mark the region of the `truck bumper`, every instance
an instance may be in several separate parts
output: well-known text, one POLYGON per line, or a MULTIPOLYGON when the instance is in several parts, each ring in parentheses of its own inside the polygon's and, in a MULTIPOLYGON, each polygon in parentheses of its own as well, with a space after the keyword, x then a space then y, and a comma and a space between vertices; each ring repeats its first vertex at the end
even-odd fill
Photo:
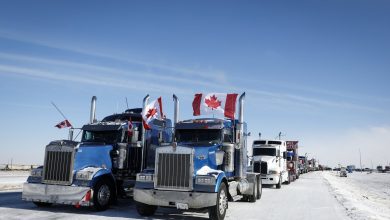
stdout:
POLYGON ((196 209, 210 207, 216 205, 217 193, 192 192, 174 191, 166 191, 150 189, 140 189, 134 188, 134 200, 138 202, 150 205, 169 207, 178 207, 177 203, 178 204, 187 204, 189 209, 196 209))
POLYGON ((83 201, 86 194, 91 189, 88 187, 71 186, 55 185, 40 184, 28 183, 24 183, 23 186, 22 199, 26 201, 42 202, 51 203, 61 204, 76 205, 89 206, 93 204, 92 201, 83 201))
POLYGON ((274 185, 279 183, 280 175, 276 174, 271 174, 273 175, 267 174, 269 175, 261 175, 262 183, 262 184, 267 185, 274 185))

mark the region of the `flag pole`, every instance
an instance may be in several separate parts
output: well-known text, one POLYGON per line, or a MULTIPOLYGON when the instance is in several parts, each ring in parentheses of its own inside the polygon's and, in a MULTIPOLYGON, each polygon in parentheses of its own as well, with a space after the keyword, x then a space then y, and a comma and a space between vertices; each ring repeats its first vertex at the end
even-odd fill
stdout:
POLYGON ((51 102, 51 103, 56 109, 63 117, 66 121, 67 119, 67 118, 56 105, 54 102, 51 102))

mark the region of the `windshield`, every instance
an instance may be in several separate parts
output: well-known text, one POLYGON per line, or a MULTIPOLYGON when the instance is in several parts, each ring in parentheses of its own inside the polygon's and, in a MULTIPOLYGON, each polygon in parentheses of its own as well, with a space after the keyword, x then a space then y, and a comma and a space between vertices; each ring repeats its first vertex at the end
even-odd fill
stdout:
POLYGON ((253 148, 253 156, 276 156, 276 149, 274 148, 253 148))
POLYGON ((183 129, 179 130, 176 130, 176 140, 177 142, 196 143, 207 143, 211 144, 216 143, 220 143, 221 141, 221 130, 219 129, 183 129))
POLYGON ((82 142, 96 142, 113 143, 120 142, 121 136, 121 131, 115 130, 113 131, 84 131, 83 134, 82 138, 82 142))

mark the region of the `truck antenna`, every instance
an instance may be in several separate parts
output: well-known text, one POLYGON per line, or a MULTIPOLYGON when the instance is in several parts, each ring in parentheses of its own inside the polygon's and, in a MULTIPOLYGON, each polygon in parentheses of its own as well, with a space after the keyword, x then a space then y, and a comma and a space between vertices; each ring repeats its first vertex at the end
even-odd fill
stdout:
POLYGON ((51 103, 56 109, 63 117, 66 121, 67 119, 67 118, 62 112, 56 105, 53 101, 51 103))
POLYGON ((261 132, 259 132, 259 139, 261 139, 261 132))

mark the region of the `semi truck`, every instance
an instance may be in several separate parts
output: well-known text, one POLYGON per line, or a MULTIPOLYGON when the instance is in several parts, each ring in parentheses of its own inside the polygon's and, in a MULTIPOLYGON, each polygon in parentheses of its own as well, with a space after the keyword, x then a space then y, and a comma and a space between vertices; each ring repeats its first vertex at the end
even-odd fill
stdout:
POLYGON ((287 155, 286 145, 286 141, 280 140, 255 140, 253 143, 253 158, 252 169, 254 172, 261 173, 262 184, 267 185, 275 185, 276 188, 280 189, 283 183, 289 183, 286 161, 287 155))
POLYGON ((289 176, 289 182, 294 181, 299 178, 299 173, 298 162, 298 141, 286 141, 287 149, 287 168, 289 176))
POLYGON ((177 96, 173 94, 174 104, 174 130, 175 140, 171 146, 164 146, 156 149, 155 164, 154 169, 145 169, 137 175, 137 179, 134 191, 134 198, 136 202, 136 209, 141 216, 148 216, 153 215, 158 207, 169 207, 186 210, 207 209, 210 219, 224 219, 228 206, 228 201, 234 201, 241 200, 254 202, 262 196, 262 185, 259 173, 247 172, 248 159, 247 154, 247 133, 243 115, 245 92, 239 98, 239 114, 238 119, 201 118, 178 121, 179 104, 177 96))
POLYGON ((308 172, 308 166, 309 166, 307 157, 306 155, 304 156, 299 156, 299 161, 298 166, 300 175, 301 174, 303 174, 308 172))
MULTIPOLYGON (((136 174, 154 162, 154 151, 156 147, 162 145, 166 142, 171 142, 172 134, 172 125, 171 120, 167 119, 160 121, 156 120, 152 123, 150 131, 143 128, 141 114, 143 108, 128 109, 124 113, 109 115, 100 121, 96 121, 96 97, 94 96, 91 102, 90 122, 81 128, 82 136, 80 141, 73 141, 73 129, 70 129, 69 140, 59 140, 50 142, 46 147, 43 166, 33 169, 26 182, 23 186, 22 199, 26 201, 31 201, 38 206, 49 206, 53 204, 65 204, 77 206, 89 206, 98 211, 106 210, 120 195, 126 195, 127 190, 135 185, 136 174)), ((149 98, 149 94, 143 100, 144 108, 149 98)))

